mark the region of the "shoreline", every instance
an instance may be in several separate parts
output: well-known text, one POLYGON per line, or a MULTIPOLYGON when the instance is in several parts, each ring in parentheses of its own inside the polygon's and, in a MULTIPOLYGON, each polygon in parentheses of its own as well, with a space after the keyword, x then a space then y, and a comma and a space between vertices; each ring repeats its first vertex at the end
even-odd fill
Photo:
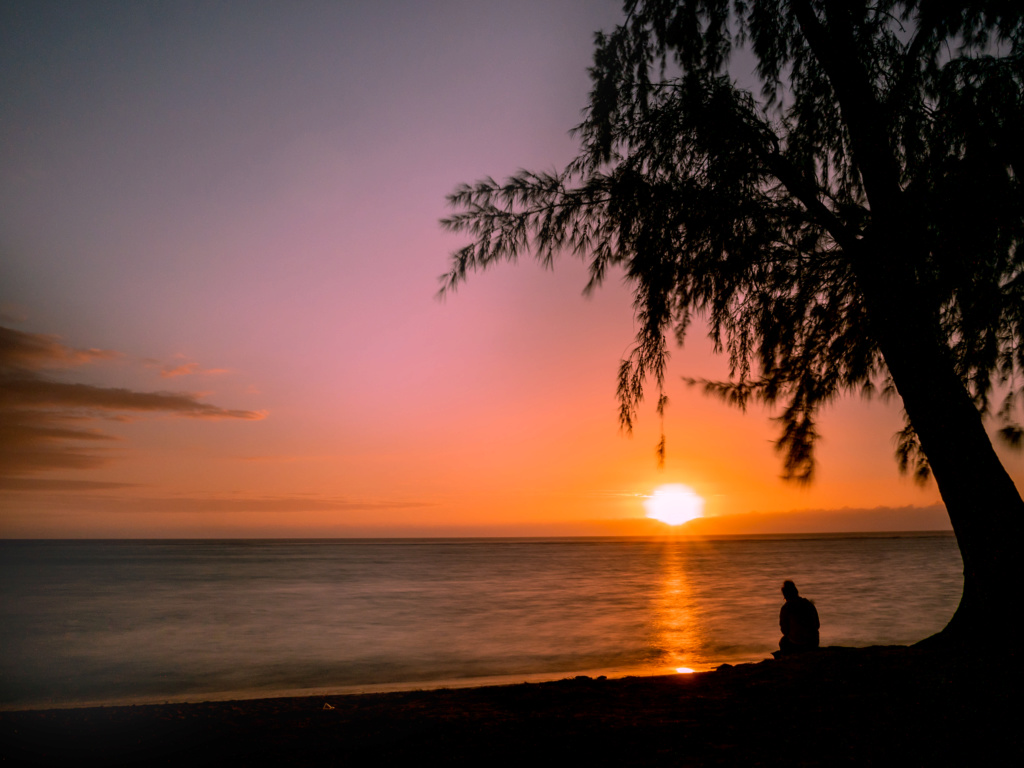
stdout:
MULTIPOLYGON (((376 694, 502 687, 521 684, 541 684, 579 677, 585 677, 615 680, 625 678, 668 677, 683 674, 669 668, 632 667, 620 668, 583 669, 552 672, 492 675, 473 677, 319 686, 250 688, 203 691, 165 695, 116 696, 107 698, 58 701, 35 700, 24 704, 0 704, 0 713, 33 712, 68 710, 253 701, 286 698, 292 699, 326 697, 372 695, 376 694)), ((693 670, 694 673, 714 671, 719 665, 707 665, 705 669, 693 670)), ((759 663, 751 661, 736 664, 759 663)))
POLYGON ((1015 704, 1023 677, 1014 651, 980 657, 904 646, 879 646, 861 649, 834 647, 807 654, 683 675, 598 679, 583 676, 548 682, 494 686, 147 705, 0 712, 0 743, 8 764, 49 765, 214 765, 243 760, 260 764, 377 764, 442 755, 446 764, 548 762, 651 765, 940 765, 977 762, 984 754, 998 755, 1005 765, 1024 752, 1015 704))

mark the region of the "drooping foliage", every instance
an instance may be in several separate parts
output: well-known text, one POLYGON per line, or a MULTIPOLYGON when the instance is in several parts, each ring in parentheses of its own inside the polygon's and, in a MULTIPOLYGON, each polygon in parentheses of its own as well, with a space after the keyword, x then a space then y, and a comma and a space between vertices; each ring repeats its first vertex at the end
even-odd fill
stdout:
MULTIPOLYGON (((609 34, 597 34, 589 107, 575 132, 582 144, 578 157, 560 173, 521 172, 500 184, 489 178, 457 189, 448 199, 457 212, 442 222, 447 229, 471 234, 475 242, 455 253, 441 292, 453 290, 471 272, 528 252, 545 263, 568 252, 588 261, 591 290, 614 269, 623 270, 633 288, 638 329, 634 351, 620 366, 621 422, 631 427, 647 381, 654 380, 661 410, 669 335, 682 341, 693 316, 705 319, 716 348, 730 356, 730 380, 693 382, 743 408, 752 398, 778 407, 786 476, 804 481, 812 475, 816 412, 841 394, 893 390, 869 312, 857 263, 877 250, 881 217, 897 215, 917 244, 911 266, 922 310, 932 314, 952 363, 982 414, 1000 418, 1004 438, 1021 442, 1014 409, 1024 398, 1024 190, 1024 7, 1015 2, 857 2, 853 0, 627 1, 624 23, 609 34)), ((898 436, 897 460, 923 479, 929 467, 910 421, 898 436)))

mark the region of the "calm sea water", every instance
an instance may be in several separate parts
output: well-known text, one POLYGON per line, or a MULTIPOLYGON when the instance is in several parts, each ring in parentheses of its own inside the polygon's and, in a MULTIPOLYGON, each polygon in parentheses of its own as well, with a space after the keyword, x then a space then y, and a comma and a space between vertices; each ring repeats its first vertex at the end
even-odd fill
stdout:
POLYGON ((653 539, 537 539, 2 542, 0 555, 0 708, 18 708, 98 702, 217 698, 299 691, 346 690, 532 680, 580 674, 662 673, 682 666, 697 669, 765 658, 777 645, 781 581, 789 577, 818 605, 823 645, 909 644, 941 629, 957 605, 962 585, 960 556, 951 534, 878 535, 707 540, 653 539))

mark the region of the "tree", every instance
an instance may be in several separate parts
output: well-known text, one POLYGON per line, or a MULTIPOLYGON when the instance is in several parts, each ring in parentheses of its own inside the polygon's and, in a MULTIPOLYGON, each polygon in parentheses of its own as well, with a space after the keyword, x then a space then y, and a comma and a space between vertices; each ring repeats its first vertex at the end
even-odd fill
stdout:
POLYGON ((896 449, 900 466, 922 479, 933 473, 952 523, 964 562, 964 594, 942 638, 989 637, 1008 609, 1021 605, 1018 549, 1024 538, 1024 502, 994 450, 982 421, 998 419, 1004 439, 1021 442, 1015 407, 1024 397, 1024 187, 1024 10, 1019 3, 826 0, 633 0, 625 3, 626 20, 610 34, 597 34, 589 105, 577 133, 582 151, 563 172, 521 172, 501 184, 489 179, 460 187, 448 197, 456 212, 441 224, 475 240, 455 253, 441 292, 453 290, 470 272, 530 251, 546 264, 565 251, 588 260, 592 290, 614 266, 622 269, 633 286, 639 329, 634 349, 619 370, 620 419, 628 430, 649 379, 656 383, 662 408, 668 334, 682 341, 693 316, 706 318, 716 350, 730 355, 728 382, 693 382, 743 408, 752 399, 779 406, 785 476, 805 482, 813 475, 816 412, 847 392, 899 394, 907 418, 896 449), (726 68, 741 48, 756 57, 757 94, 740 87, 726 68))

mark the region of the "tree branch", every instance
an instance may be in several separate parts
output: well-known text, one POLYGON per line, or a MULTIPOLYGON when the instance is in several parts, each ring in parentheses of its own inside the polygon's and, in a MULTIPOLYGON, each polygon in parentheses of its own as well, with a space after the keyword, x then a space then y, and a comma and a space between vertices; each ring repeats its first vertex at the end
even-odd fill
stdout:
MULTIPOLYGON (((873 209, 891 211, 898 209, 897 200, 901 192, 899 166, 892 151, 887 134, 888 124, 859 57, 856 45, 852 37, 852 19, 831 20, 827 27, 819 20, 808 0, 794 0, 792 6, 799 26, 812 52, 824 70, 833 89, 847 125, 866 193, 873 209)), ((833 5, 826 4, 826 14, 838 12, 833 5)))
POLYGON ((762 158, 770 170, 794 197, 802 203, 817 223, 827 230, 839 245, 852 253, 856 245, 858 233, 847 226, 820 200, 817 194, 817 185, 809 184, 789 162, 779 152, 770 152, 762 158))

